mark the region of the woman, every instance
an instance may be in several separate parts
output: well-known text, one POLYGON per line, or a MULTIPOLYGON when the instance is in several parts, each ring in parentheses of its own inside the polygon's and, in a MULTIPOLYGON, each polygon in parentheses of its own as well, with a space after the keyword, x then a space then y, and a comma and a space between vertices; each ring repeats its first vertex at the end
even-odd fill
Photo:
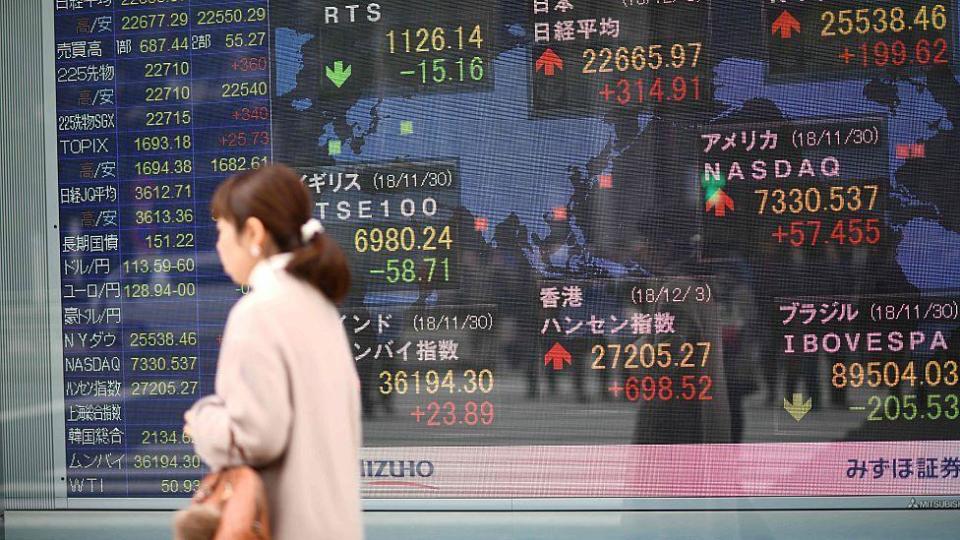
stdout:
POLYGON ((213 196, 212 213, 218 230, 217 251, 226 272, 236 284, 248 285, 253 289, 232 308, 222 337, 214 394, 199 401, 185 414, 186 430, 192 435, 196 452, 213 470, 246 463, 259 470, 267 491, 274 539, 358 539, 362 537, 358 471, 359 449, 361 442, 359 384, 354 361, 336 306, 349 289, 349 271, 342 251, 311 215, 312 198, 295 173, 285 166, 271 166, 235 175, 220 185, 213 196))

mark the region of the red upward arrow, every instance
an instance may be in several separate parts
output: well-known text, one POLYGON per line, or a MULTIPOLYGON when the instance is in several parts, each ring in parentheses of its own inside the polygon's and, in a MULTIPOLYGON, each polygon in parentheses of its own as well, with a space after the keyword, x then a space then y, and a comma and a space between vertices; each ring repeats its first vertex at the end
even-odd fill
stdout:
POLYGON ((779 31, 782 39, 788 39, 792 36, 792 32, 800 33, 801 29, 800 22, 791 14, 787 11, 785 9, 772 25, 771 31, 774 35, 779 31))
POLYGON ((555 343, 553 347, 548 351, 544 358, 544 365, 550 365, 552 362, 554 370, 562 370, 566 364, 571 364, 572 356, 561 344, 555 343))
POLYGON ((710 198, 706 202, 705 208, 707 212, 714 211, 716 216, 722 218, 725 214, 727 209, 734 211, 734 201, 726 194, 722 190, 718 190, 715 196, 710 198))
POLYGON ((563 70, 563 60, 551 49, 549 48, 544 51, 535 64, 536 71, 544 70, 544 76, 551 77, 555 74, 555 70, 563 70))

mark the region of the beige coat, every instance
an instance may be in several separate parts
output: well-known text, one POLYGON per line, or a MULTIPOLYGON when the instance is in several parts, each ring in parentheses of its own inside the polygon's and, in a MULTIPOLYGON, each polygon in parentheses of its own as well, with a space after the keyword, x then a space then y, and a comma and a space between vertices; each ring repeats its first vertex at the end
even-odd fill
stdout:
POLYGON ((319 291, 283 270, 290 254, 281 254, 256 265, 249 280, 253 290, 232 308, 224 332, 217 370, 214 395, 207 396, 193 406, 190 427, 197 453, 213 470, 245 462, 260 468, 269 499, 273 531, 275 540, 357 540, 362 538, 358 464, 361 441, 359 383, 352 354, 337 309, 319 291), (240 451, 230 447, 231 433, 240 451))

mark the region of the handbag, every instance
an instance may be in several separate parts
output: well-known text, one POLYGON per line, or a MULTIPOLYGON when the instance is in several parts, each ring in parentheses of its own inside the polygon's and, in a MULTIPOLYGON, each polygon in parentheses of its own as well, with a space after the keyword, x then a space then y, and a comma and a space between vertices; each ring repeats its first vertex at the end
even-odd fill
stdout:
POLYGON ((249 466, 238 466, 205 475, 189 506, 174 514, 174 540, 271 540, 269 516, 263 484, 257 472, 249 466))

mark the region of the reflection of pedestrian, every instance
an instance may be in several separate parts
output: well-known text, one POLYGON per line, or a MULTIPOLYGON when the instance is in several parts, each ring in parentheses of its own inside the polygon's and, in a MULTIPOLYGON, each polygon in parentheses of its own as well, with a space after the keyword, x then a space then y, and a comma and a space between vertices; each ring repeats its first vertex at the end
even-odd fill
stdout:
POLYGON ((712 346, 705 366, 686 369, 675 366, 663 367, 658 364, 635 375, 639 379, 649 378, 656 385, 657 391, 653 399, 638 399, 636 421, 633 440, 634 444, 682 444, 731 442, 731 414, 727 381, 726 355, 718 329, 718 319, 714 305, 694 302, 681 302, 650 305, 650 313, 668 312, 675 316, 675 333, 654 335, 637 342, 638 349, 645 342, 654 344, 654 351, 659 344, 668 344, 675 359, 680 353, 681 343, 691 343, 699 360, 705 349, 694 344, 708 341, 712 346), (690 377, 686 381, 693 386, 692 400, 665 397, 688 391, 683 388, 684 376, 690 377), (669 386, 670 390, 661 392, 663 386, 669 386), (666 385, 660 381, 670 381, 666 385))
POLYGON ((370 419, 375 417, 378 406, 387 412, 392 412, 389 406, 390 397, 379 393, 379 373, 385 368, 379 359, 375 359, 378 343, 378 327, 375 313, 370 309, 363 306, 369 290, 373 288, 368 278, 355 281, 351 296, 358 307, 345 310, 345 320, 349 329, 348 334, 353 346, 352 352, 355 356, 360 385, 360 393, 363 419, 370 419))
MULTIPOLYGON (((574 394, 578 402, 583 403, 587 401, 586 391, 584 381, 591 368, 590 351, 592 348, 592 341, 586 336, 580 336, 566 342, 569 348, 569 352, 571 356, 572 365, 563 371, 565 377, 572 377, 574 394)), ((556 373, 551 373, 553 379, 556 377, 556 373)))
POLYGON ((353 355, 336 306, 349 292, 349 274, 345 255, 311 215, 311 197, 295 172, 283 166, 269 166, 230 177, 214 193, 212 207, 218 230, 217 251, 228 275, 238 284, 252 286, 252 291, 233 306, 225 329, 217 368, 215 393, 200 400, 186 414, 184 432, 192 435, 196 452, 214 471, 241 464, 258 468, 267 494, 273 539, 286 540, 297 538, 333 538, 354 540, 362 538, 359 480, 356 469, 361 442, 359 385, 353 355))
POLYGON ((769 406, 780 404, 784 394, 780 386, 783 373, 782 339, 777 297, 783 295, 793 285, 790 280, 794 277, 789 275, 790 265, 784 262, 779 254, 774 253, 772 246, 764 245, 761 252, 764 257, 757 266, 756 276, 757 298, 757 322, 753 327, 754 334, 752 338, 757 342, 760 348, 759 352, 760 364, 765 390, 765 403, 769 406))
POLYGON ((376 408, 381 408, 386 414, 393 413, 392 394, 384 394, 380 392, 380 373, 391 368, 383 354, 380 358, 375 358, 379 341, 376 314, 366 309, 359 309, 357 314, 364 323, 351 333, 355 348, 360 353, 366 353, 365 357, 357 361, 358 374, 361 381, 361 394, 362 410, 364 418, 373 418, 376 414, 376 408))
MULTIPOLYGON (((727 381, 728 398, 730 405, 730 442, 740 442, 742 438, 743 424, 743 406, 744 390, 742 382, 739 377, 734 376, 731 380, 727 381)), ((734 364, 738 364, 742 361, 740 357, 742 344, 739 329, 733 326, 724 326, 721 332, 724 354, 724 362, 727 373, 740 373, 734 364)))
POLYGON ((747 267, 742 261, 737 261, 732 267, 721 270, 722 280, 715 281, 717 290, 716 299, 720 312, 720 332, 722 340, 724 369, 726 378, 730 411, 730 420, 731 442, 742 442, 744 428, 744 403, 747 397, 757 390, 755 371, 755 351, 752 346, 749 328, 755 327, 756 320, 755 312, 756 300, 751 286, 752 280, 747 267))
POLYGON ((512 213, 494 229, 494 241, 496 245, 492 252, 492 273, 497 282, 496 295, 500 320, 497 333, 502 357, 513 359, 516 367, 526 373, 528 397, 537 397, 539 390, 539 380, 543 367, 542 356, 538 357, 534 345, 537 328, 535 328, 539 307, 537 302, 538 294, 535 276, 526 253, 529 248, 528 230, 520 221, 516 214, 512 213))
MULTIPOLYGON (((475 216, 462 206, 453 211, 448 224, 454 232, 458 248, 457 259, 459 286, 455 289, 438 290, 438 305, 458 305, 474 307, 491 303, 495 293, 490 264, 490 249, 477 225, 475 216)), ((498 358, 492 347, 487 346, 486 341, 492 341, 492 335, 482 330, 470 330, 462 337, 460 353, 472 363, 482 363, 491 368, 497 366, 498 358)))
MULTIPOLYGON (((644 339, 656 344, 668 344, 675 357, 683 343, 695 344, 709 341, 711 350, 703 366, 686 370, 677 366, 663 367, 657 364, 637 375, 638 378, 651 377, 659 389, 654 400, 639 399, 633 440, 634 444, 725 443, 731 441, 729 392, 727 388, 729 373, 726 367, 726 354, 720 333, 720 314, 716 298, 711 302, 684 301, 643 304, 645 312, 653 314, 668 313, 674 317, 674 333, 657 333, 644 339), (694 387, 693 399, 663 399, 664 395, 671 395, 669 391, 660 392, 661 381, 669 381, 672 392, 683 392, 682 386, 685 375, 691 378, 686 381, 694 387)), ((661 276, 703 274, 695 261, 685 259, 683 243, 651 242, 647 257, 644 261, 645 266, 661 276)), ((698 354, 703 354, 703 348, 694 347, 698 354)))

